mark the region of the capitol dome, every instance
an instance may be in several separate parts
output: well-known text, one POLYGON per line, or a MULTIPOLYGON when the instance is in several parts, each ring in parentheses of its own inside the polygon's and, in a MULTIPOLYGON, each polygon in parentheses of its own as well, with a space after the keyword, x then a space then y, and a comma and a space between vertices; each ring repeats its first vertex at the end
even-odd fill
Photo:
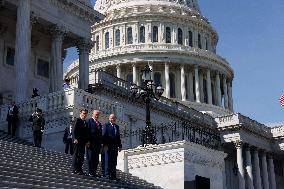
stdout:
MULTIPOLYGON (((147 64, 152 70, 152 77, 156 85, 162 85, 165 90, 163 96, 182 103, 197 110, 210 113, 214 116, 227 114, 233 112, 232 84, 234 73, 228 62, 216 53, 216 48, 218 40, 218 35, 215 29, 211 26, 209 21, 200 12, 197 0, 97 0, 95 9, 105 15, 104 19, 92 26, 92 39, 95 43, 90 56, 90 83, 94 82, 94 75, 92 70, 101 69, 129 82, 140 85, 142 80, 140 72, 147 64)), ((78 77, 78 63, 74 62, 68 69, 66 76, 77 82, 76 77, 78 77)))
POLYGON ((110 10, 111 10, 113 6, 127 6, 126 4, 144 5, 149 4, 157 4, 163 6, 163 5, 172 6, 177 6, 182 7, 180 6, 186 7, 199 12, 200 11, 199 8, 197 1, 198 0, 97 0, 95 6, 95 10, 96 10, 104 14, 110 10))

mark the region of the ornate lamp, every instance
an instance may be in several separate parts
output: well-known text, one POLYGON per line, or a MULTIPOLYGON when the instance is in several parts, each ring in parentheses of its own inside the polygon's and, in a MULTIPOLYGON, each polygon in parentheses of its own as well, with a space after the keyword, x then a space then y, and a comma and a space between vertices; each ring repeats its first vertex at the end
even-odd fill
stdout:
POLYGON ((140 72, 142 72, 142 78, 145 85, 144 87, 138 86, 134 84, 131 85, 130 90, 132 94, 132 97, 136 99, 142 98, 146 105, 146 126, 144 130, 143 129, 142 144, 143 146, 149 144, 156 144, 156 139, 153 127, 151 126, 150 115, 150 103, 153 98, 157 100, 161 97, 164 91, 164 89, 160 86, 155 86, 154 82, 151 77, 151 72, 152 72, 148 65, 146 65, 144 69, 140 72))

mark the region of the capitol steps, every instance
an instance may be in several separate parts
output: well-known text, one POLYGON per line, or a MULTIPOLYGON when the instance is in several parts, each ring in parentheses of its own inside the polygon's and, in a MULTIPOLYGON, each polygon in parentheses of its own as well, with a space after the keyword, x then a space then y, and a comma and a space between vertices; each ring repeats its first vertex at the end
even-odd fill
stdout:
MULTIPOLYGON (((136 189, 147 188, 159 188, 150 183, 128 174, 118 171, 117 170, 117 175, 120 181, 115 181, 102 178, 95 178, 87 176, 71 174, 72 156, 62 153, 31 146, 32 144, 23 140, 9 136, 0 131, 0 188, 99 188, 114 188, 136 189)), ((86 171, 86 163, 84 168, 86 171)))

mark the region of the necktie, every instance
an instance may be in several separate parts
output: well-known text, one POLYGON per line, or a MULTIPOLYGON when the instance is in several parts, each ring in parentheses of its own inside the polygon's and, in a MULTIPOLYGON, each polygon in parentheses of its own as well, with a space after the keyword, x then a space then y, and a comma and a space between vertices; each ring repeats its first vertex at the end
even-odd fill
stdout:
POLYGON ((99 130, 99 123, 97 119, 96 121, 96 125, 99 130))

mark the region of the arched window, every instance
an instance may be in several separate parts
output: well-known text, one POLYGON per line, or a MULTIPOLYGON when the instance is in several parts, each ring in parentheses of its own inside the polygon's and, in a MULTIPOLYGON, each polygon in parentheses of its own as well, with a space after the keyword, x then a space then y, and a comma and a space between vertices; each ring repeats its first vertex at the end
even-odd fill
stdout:
POLYGON ((132 44, 133 42, 132 28, 130 27, 128 27, 127 30, 127 44, 132 44))
POLYGON ((198 48, 202 49, 200 48, 202 48, 201 40, 201 36, 202 35, 198 34, 198 48))
POLYGON ((144 26, 140 26, 140 43, 145 43, 145 27, 144 26))
POLYGON ((189 33, 189 39, 188 37, 189 45, 191 48, 193 45, 193 38, 192 31, 187 32, 189 33))
POLYGON ((96 51, 99 51, 99 35, 97 35, 96 38, 96 51))
POLYGON ((175 75, 172 73, 169 74, 170 84, 170 98, 176 98, 175 87, 175 75))
POLYGON ((109 47, 109 32, 106 32, 105 35, 105 49, 108 49, 109 47))
POLYGON ((171 43, 171 28, 170 27, 166 27, 166 43, 171 43))
POLYGON ((133 82, 133 74, 131 73, 130 72, 127 76, 127 80, 128 84, 134 83, 133 82))
POLYGON ((115 32, 115 46, 120 46, 120 31, 118 28, 115 32))
POLYGON ((182 45, 183 43, 183 33, 181 28, 178 28, 178 44, 182 45))
POLYGON ((154 77, 154 82, 156 86, 161 86, 161 74, 159 72, 155 72, 154 77))
POLYGON ((152 42, 158 42, 158 27, 157 26, 153 26, 153 34, 152 39, 153 37, 152 42))

